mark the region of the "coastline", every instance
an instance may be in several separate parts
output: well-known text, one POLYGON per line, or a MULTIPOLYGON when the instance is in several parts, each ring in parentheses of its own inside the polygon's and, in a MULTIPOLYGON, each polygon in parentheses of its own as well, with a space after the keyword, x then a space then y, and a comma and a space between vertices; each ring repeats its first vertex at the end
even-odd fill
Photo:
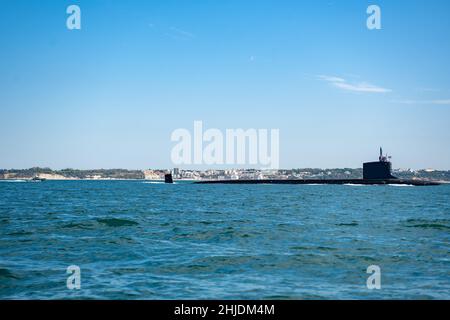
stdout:
MULTIPOLYGON (((49 168, 31 168, 29 169, 0 169, 0 180, 30 180, 34 179, 67 181, 76 180, 92 181, 127 180, 152 181, 164 181, 164 175, 168 172, 172 172, 174 180, 179 181, 213 181, 236 180, 334 180, 347 180, 360 179, 364 176, 362 168, 337 168, 331 169, 309 168, 286 169, 272 170, 250 169, 221 169, 207 170, 161 169, 134 170, 122 169, 97 169, 85 170, 73 169, 53 170, 49 168)), ((407 180, 420 180, 437 182, 442 183, 450 183, 450 170, 434 170, 426 169, 416 170, 394 169, 393 174, 396 178, 407 180)))

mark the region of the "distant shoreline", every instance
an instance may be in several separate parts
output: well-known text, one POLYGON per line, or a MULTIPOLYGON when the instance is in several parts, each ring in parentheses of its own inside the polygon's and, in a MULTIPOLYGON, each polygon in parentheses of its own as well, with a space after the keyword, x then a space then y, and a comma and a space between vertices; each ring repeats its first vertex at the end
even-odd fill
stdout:
MULTIPOLYGON (((119 169, 97 169, 87 170, 71 169, 53 170, 49 168, 42 168, 37 167, 26 169, 0 169, 0 180, 29 180, 36 178, 47 180, 51 180, 68 181, 72 180, 79 181, 137 180, 148 181, 164 181, 164 174, 171 171, 175 180, 186 181, 217 180, 235 180, 240 179, 249 180, 272 179, 316 179, 320 180, 327 179, 357 179, 362 178, 362 168, 338 168, 330 169, 308 168, 270 170, 250 169, 211 169, 207 170, 161 169, 135 170, 119 169)), ((444 183, 450 182, 450 170, 441 170, 425 169, 421 170, 399 169, 393 169, 393 175, 401 179, 438 181, 444 183)))

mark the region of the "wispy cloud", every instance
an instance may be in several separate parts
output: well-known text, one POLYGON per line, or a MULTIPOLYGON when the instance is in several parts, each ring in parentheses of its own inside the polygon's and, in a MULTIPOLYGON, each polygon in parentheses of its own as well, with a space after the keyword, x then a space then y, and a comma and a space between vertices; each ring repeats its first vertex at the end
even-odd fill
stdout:
POLYGON ((149 24, 148 22, 148 27, 152 29, 156 32, 164 35, 176 40, 188 40, 195 39, 196 35, 193 33, 177 27, 173 26, 170 27, 162 25, 157 25, 151 22, 149 24))
POLYGON ((418 88, 419 91, 426 92, 439 92, 440 90, 435 88, 431 88, 421 87, 423 88, 418 88))
POLYGON ((194 39, 195 37, 196 36, 192 33, 188 31, 175 27, 171 27, 169 28, 170 34, 171 36, 180 39, 194 39))
POLYGON ((374 85, 366 82, 362 82, 352 83, 343 78, 334 76, 320 75, 316 77, 323 81, 325 81, 337 88, 344 90, 356 92, 371 93, 384 93, 391 92, 392 90, 374 85))
POLYGON ((445 99, 443 100, 434 100, 430 101, 434 104, 443 105, 450 105, 450 99, 445 99))
POLYGON ((436 105, 450 105, 450 99, 436 99, 434 100, 396 100, 392 101, 393 103, 406 104, 412 105, 419 104, 426 104, 431 105, 429 104, 436 105))

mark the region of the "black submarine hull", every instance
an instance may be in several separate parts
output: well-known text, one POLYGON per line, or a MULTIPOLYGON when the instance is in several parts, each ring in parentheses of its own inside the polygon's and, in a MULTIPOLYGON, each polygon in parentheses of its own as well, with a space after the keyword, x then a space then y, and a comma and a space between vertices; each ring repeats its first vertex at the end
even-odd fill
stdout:
POLYGON ((327 184, 342 185, 346 184, 367 185, 402 185, 425 186, 433 186, 441 184, 434 181, 410 179, 400 179, 392 175, 392 165, 387 155, 383 156, 381 147, 380 152, 379 161, 363 163, 363 179, 271 179, 249 180, 207 180, 196 182, 202 184, 291 184, 327 184))
POLYGON ((283 179, 285 180, 277 179, 263 179, 259 180, 211 180, 199 181, 195 183, 202 184, 304 184, 326 184, 343 185, 347 184, 370 185, 402 185, 425 186, 430 186, 439 185, 440 183, 432 181, 417 180, 397 179, 283 179))

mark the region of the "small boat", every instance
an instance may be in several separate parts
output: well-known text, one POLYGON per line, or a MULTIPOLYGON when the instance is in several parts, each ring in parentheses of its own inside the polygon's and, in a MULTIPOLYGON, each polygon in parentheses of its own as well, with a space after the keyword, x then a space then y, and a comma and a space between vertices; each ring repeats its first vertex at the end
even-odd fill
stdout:
POLYGON ((46 180, 45 178, 41 178, 41 177, 36 176, 34 177, 29 181, 34 182, 41 182, 46 180))

